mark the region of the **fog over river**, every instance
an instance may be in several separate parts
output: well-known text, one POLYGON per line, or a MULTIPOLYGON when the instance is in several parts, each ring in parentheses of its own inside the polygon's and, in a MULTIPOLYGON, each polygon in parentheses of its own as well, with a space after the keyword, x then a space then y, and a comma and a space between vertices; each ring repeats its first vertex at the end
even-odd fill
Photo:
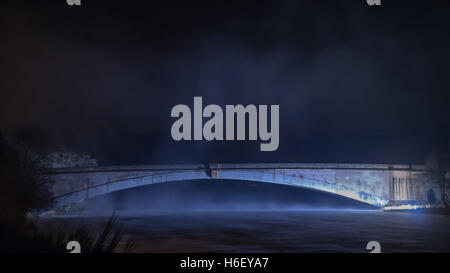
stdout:
POLYGON ((368 252, 365 247, 369 241, 379 241, 382 252, 450 252, 450 217, 446 215, 429 214, 406 212, 384 212, 358 202, 328 194, 284 186, 236 181, 223 181, 219 184, 205 181, 187 181, 182 183, 167 183, 118 192, 94 199, 88 202, 85 210, 82 214, 58 216, 40 219, 40 226, 47 230, 55 229, 62 224, 76 226, 84 221, 91 229, 101 231, 110 214, 115 210, 126 237, 135 240, 135 252, 368 252))

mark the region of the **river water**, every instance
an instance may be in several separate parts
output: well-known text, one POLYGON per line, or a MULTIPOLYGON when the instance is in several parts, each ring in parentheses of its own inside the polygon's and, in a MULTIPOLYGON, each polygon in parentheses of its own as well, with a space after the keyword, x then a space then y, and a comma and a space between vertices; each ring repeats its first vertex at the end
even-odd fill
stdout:
MULTIPOLYGON (((118 212, 119 220, 122 224, 127 238, 132 238, 135 242, 134 252, 327 252, 368 252, 365 247, 369 241, 378 241, 381 246, 381 252, 450 252, 450 216, 401 212, 387 212, 372 210, 343 210, 269 210, 256 211, 198 211, 143 213, 128 213, 118 212)), ((68 216, 62 217, 40 218, 40 228, 52 230, 62 223, 75 226, 84 220, 91 229, 100 231, 109 217, 105 216, 68 216)))

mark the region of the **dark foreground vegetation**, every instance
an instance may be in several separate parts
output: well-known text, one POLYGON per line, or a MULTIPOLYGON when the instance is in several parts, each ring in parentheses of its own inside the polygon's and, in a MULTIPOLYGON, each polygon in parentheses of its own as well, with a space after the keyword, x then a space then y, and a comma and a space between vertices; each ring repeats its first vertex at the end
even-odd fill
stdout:
MULTIPOLYGON (((14 142, 5 138, 0 131, 0 252, 69 252, 66 248, 68 241, 79 241, 82 252, 113 252, 123 238, 123 233, 117 222, 117 217, 113 214, 106 223, 102 232, 98 234, 91 231, 83 222, 76 229, 71 229, 67 226, 61 226, 57 231, 50 233, 40 232, 35 223, 36 211, 52 205, 52 195, 50 189, 53 182, 43 175, 44 171, 39 163, 41 156, 39 152, 32 149, 25 143, 14 142)), ((131 251, 131 242, 125 245, 124 251, 131 251)))
POLYGON ((27 213, 52 205, 51 182, 46 176, 39 174, 44 172, 39 166, 40 154, 36 151, 32 150, 30 146, 23 143, 15 142, 5 139, 0 130, 0 222, 5 223, 17 229, 26 226, 26 217, 27 213))
MULTIPOLYGON (((83 221, 75 228, 71 228, 66 225, 60 225, 54 232, 42 232, 32 223, 20 229, 14 229, 11 225, 4 223, 0 223, 0 252, 14 252, 37 253, 43 253, 47 252, 54 253, 68 253, 72 249, 68 247, 68 242, 75 241, 79 243, 81 253, 108 253, 115 252, 119 244, 123 239, 124 235, 123 229, 118 223, 117 217, 113 214, 105 224, 103 229, 100 233, 96 233, 90 230, 87 224, 83 221)), ((126 252, 131 252, 134 246, 134 242, 128 239, 121 251, 126 252)))

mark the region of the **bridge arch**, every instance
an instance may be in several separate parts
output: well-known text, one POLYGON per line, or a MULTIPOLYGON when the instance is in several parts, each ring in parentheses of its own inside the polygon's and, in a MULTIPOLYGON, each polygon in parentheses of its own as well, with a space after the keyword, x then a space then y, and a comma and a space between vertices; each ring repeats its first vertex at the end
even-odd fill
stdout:
POLYGON ((125 175, 118 173, 109 173, 109 179, 103 179, 104 172, 80 173, 75 173, 68 176, 64 174, 66 178, 71 178, 65 183, 66 187, 56 187, 55 194, 55 203, 54 207, 60 207, 72 203, 82 202, 91 198, 109 193, 152 184, 169 182, 197 180, 209 180, 213 183, 219 183, 219 179, 248 181, 278 184, 325 192, 342 196, 378 207, 381 207, 387 204, 388 200, 378 195, 371 193, 365 185, 350 183, 347 185, 341 183, 337 183, 333 180, 334 174, 332 175, 333 170, 329 170, 330 173, 321 171, 320 175, 313 171, 309 172, 286 169, 281 171, 278 169, 265 169, 261 170, 249 169, 215 169, 211 170, 203 169, 176 169, 172 170, 160 170, 141 172, 137 172, 125 175), (67 183, 71 184, 71 181, 81 181, 67 188, 67 183))

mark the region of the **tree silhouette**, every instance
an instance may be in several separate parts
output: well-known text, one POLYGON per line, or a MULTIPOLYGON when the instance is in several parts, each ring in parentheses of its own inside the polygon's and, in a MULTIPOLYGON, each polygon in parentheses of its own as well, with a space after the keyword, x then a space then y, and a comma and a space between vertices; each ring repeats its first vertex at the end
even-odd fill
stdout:
POLYGON ((48 178, 41 174, 42 169, 39 167, 38 163, 40 156, 27 145, 14 143, 14 145, 7 141, 0 130, 0 221, 9 224, 21 224, 24 222, 26 213, 32 210, 36 210, 51 205, 52 201, 52 195, 50 189, 51 182, 48 178))

